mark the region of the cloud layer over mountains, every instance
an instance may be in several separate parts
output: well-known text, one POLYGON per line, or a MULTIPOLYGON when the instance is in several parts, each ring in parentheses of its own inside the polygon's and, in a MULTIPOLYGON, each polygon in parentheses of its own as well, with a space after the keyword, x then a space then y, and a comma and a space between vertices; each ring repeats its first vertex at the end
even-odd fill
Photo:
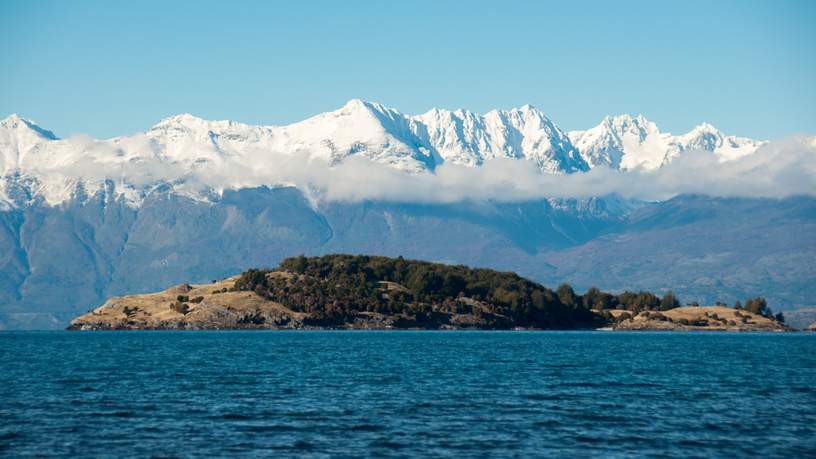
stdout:
POLYGON ((679 194, 775 198, 816 194, 816 137, 805 136, 767 142, 724 135, 706 123, 681 136, 660 132, 656 125, 641 116, 607 117, 594 129, 565 133, 539 111, 531 106, 479 115, 465 111, 434 110, 419 116, 407 116, 378 104, 353 100, 341 108, 286 127, 251 126, 227 121, 206 121, 186 114, 165 119, 147 132, 103 141, 80 136, 62 140, 27 120, 12 115, 0 123, 0 202, 7 206, 40 196, 46 203, 59 204, 84 193, 110 192, 135 205, 158 186, 204 201, 226 189, 287 185, 298 186, 314 199, 336 201, 381 200, 399 202, 447 203, 468 200, 518 201, 542 198, 580 198, 613 194, 645 200, 663 200, 679 194))
MULTIPOLYGON (((726 162, 720 161, 708 151, 694 150, 656 170, 614 170, 607 167, 597 167, 585 172, 566 174, 542 173, 532 162, 500 158, 490 160, 477 168, 453 164, 443 164, 434 171, 408 174, 362 157, 349 158, 335 167, 317 160, 310 163, 280 162, 281 166, 270 170, 244 169, 247 184, 263 185, 269 177, 275 177, 276 181, 292 183, 320 198, 344 201, 377 200, 400 202, 450 203, 467 200, 520 201, 543 198, 583 198, 613 194, 644 200, 662 200, 681 194, 702 194, 721 197, 760 197, 779 198, 796 195, 816 195, 816 148, 797 138, 766 143, 753 154, 726 162)), ((214 176, 210 175, 200 184, 218 187, 227 184, 227 176, 222 183, 213 182, 214 176)), ((242 166, 235 165, 234 173, 242 166)))

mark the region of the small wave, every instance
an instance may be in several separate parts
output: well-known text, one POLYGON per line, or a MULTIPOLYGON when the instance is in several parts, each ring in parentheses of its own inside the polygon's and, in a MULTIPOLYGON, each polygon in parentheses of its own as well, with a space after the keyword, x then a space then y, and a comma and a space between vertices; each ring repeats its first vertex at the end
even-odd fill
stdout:
POLYGON ((238 413, 226 413, 216 416, 217 418, 225 420, 248 420, 255 419, 253 418, 255 417, 244 414, 238 413))
POLYGON ((348 427, 346 430, 358 432, 377 432, 385 430, 385 427, 379 425, 373 424, 358 424, 348 427))

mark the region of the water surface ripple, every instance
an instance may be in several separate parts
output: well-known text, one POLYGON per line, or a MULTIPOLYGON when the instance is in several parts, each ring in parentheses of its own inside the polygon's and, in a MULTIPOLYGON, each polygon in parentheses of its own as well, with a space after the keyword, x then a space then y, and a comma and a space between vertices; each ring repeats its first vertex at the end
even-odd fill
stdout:
POLYGON ((640 456, 671 457, 816 457, 816 334, 618 333, 586 332, 14 332, 0 333, 0 456, 186 457, 329 456, 581 457, 640 456))

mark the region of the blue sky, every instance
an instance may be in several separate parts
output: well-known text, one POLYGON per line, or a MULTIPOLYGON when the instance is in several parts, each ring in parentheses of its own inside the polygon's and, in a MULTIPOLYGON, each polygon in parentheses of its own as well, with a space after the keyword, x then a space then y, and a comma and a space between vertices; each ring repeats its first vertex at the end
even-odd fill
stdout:
POLYGON ((16 111, 65 137, 78 132, 104 138, 144 130, 165 116, 186 111, 208 119, 231 119, 254 124, 284 124, 339 107, 349 98, 371 99, 413 115, 435 106, 479 111, 534 104, 567 130, 593 126, 606 114, 643 113, 665 130, 683 133, 704 120, 731 134, 767 139, 816 129, 816 1, 553 2, 357 1, 329 2, 167 2, 21 1, 7 0, 0 2, 0 117, 16 111))

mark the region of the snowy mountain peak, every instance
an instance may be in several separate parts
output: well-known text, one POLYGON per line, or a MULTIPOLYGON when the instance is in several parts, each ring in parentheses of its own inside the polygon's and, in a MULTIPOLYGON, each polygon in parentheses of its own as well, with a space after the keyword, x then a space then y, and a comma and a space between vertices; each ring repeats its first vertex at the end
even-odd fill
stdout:
POLYGON ((366 101, 361 99, 355 98, 347 101, 339 111, 348 113, 360 110, 377 111, 386 111, 387 109, 379 103, 366 101))
POLYGON ((164 126, 185 125, 192 125, 205 124, 211 122, 201 118, 193 115, 189 113, 183 113, 171 116, 161 119, 158 123, 153 126, 153 128, 164 126))
POLYGON ((587 169, 587 164, 583 161, 565 133, 540 111, 528 104, 522 107, 508 110, 493 110, 483 115, 461 109, 454 111, 435 109, 409 119, 418 141, 437 154, 445 163, 478 166, 491 159, 498 158, 524 159, 535 162, 543 172, 568 173, 587 169))
POLYGON ((540 110, 530 104, 526 104, 517 108, 512 108, 508 110, 499 110, 498 112, 507 116, 517 117, 521 119, 538 120, 542 121, 545 120, 550 122, 549 118, 540 110))
MULTIPOLYGON (((30 152, 36 152, 40 147, 59 139, 52 132, 42 128, 32 121, 15 114, 0 120, 0 178, 9 174, 18 171, 26 158, 30 156, 30 152)), ((3 192, 0 188, 0 201, 2 201, 3 192)))
POLYGON ((709 133, 721 135, 721 131, 712 125, 706 122, 703 122, 692 129, 689 134, 698 134, 709 133))
MULTIPOLYGON (((583 131, 574 131, 569 133, 569 137, 581 153, 584 160, 592 167, 603 166, 615 169, 628 168, 632 166, 638 167, 645 159, 639 157, 633 165, 631 154, 625 161, 627 150, 633 150, 634 146, 643 143, 650 135, 659 134, 657 126, 642 115, 621 114, 613 116, 606 116, 596 127, 583 131)), ((649 163, 656 159, 649 158, 649 163)), ((663 158, 655 158, 659 161, 663 158)))
POLYGON ((342 109, 349 110, 364 108, 367 106, 367 102, 358 98, 354 98, 349 100, 343 105, 342 109))
POLYGON ((633 129, 647 132, 658 131, 656 124, 647 119, 646 117, 641 114, 634 115, 626 114, 618 114, 620 115, 606 116, 600 124, 605 126, 610 130, 620 132, 633 129))
POLYGON ((337 110, 329 113, 341 116, 361 116, 368 117, 372 116, 376 119, 383 119, 394 120, 404 116, 396 110, 385 106, 376 102, 366 101, 359 99, 350 99, 344 106, 337 110))
POLYGON ((409 119, 395 110, 373 102, 367 102, 357 99, 352 99, 339 109, 314 116, 303 121, 286 126, 270 127, 269 132, 271 139, 267 146, 271 152, 300 156, 305 159, 319 159, 335 164, 351 156, 361 156, 403 170, 417 172, 424 170, 432 170, 436 164, 429 152, 419 149, 409 126, 409 119))
POLYGON ((28 120, 26 120, 15 113, 12 113, 5 118, 0 121, 0 126, 6 128, 10 128, 15 127, 22 123, 24 123, 28 120))
POLYGON ((525 104, 520 107, 507 110, 508 113, 516 113, 521 114, 525 116, 531 116, 537 118, 546 118, 546 115, 531 104, 525 104))
POLYGON ((12 114, 1 120, 0 121, 0 129, 7 130, 18 130, 28 131, 32 134, 38 137, 49 140, 56 140, 59 138, 54 133, 39 126, 32 120, 22 117, 15 113, 12 114))
POLYGON ((152 127, 147 133, 164 133, 172 131, 176 131, 190 134, 226 131, 237 128, 253 128, 255 127, 228 120, 207 120, 188 113, 184 113, 164 118, 152 127))
POLYGON ((607 116, 595 129, 602 131, 604 135, 615 137, 622 143, 624 137, 630 136, 635 137, 642 141, 647 137, 654 134, 659 134, 660 130, 655 123, 651 121, 641 114, 636 115, 624 114, 613 116, 607 116))
POLYGON ((685 151, 700 150, 712 152, 722 160, 733 159, 750 153, 764 142, 725 135, 709 123, 700 123, 687 134, 677 135, 661 132, 656 124, 641 115, 634 116, 625 114, 605 117, 598 126, 584 131, 574 131, 569 134, 571 140, 581 152, 582 156, 592 167, 603 166, 624 170, 631 169, 640 169, 653 170, 671 161, 685 151))
POLYGON ((724 134, 709 123, 701 123, 693 128, 690 132, 682 136, 678 136, 678 151, 693 149, 699 149, 709 151, 714 151, 724 145, 724 134))

